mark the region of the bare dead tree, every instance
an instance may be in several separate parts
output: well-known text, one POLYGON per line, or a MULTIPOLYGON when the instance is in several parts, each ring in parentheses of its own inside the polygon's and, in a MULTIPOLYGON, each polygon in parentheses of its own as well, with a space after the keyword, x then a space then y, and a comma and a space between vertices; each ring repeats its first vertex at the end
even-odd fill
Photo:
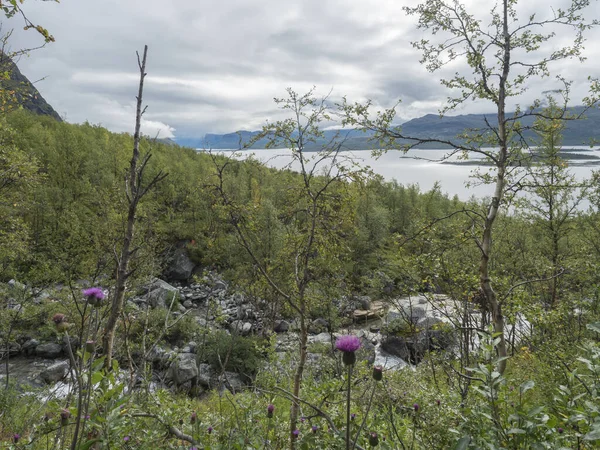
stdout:
POLYGON ((123 307, 126 288, 126 282, 133 272, 129 270, 129 263, 140 247, 133 247, 134 232, 138 205, 148 191, 168 175, 161 170, 145 186, 143 182, 145 170, 151 157, 151 152, 146 153, 140 160, 140 144, 141 138, 140 131, 142 117, 147 107, 142 108, 143 100, 143 92, 148 47, 145 45, 142 60, 136 51, 140 76, 139 88, 137 97, 136 118, 133 151, 128 174, 125 179, 125 188, 128 204, 128 217, 120 254, 115 255, 117 262, 117 270, 116 283, 109 317, 104 329, 103 342, 103 350, 106 357, 105 362, 105 369, 110 370, 112 363, 113 344, 118 321, 123 307))

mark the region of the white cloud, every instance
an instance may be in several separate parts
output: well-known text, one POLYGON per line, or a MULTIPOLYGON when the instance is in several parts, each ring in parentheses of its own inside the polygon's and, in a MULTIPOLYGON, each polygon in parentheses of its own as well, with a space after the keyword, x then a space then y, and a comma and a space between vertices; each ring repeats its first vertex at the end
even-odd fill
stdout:
MULTIPOLYGON (((303 93, 315 84, 322 95, 332 89, 333 101, 344 95, 353 102, 372 99, 376 109, 390 107, 402 98, 397 116, 407 119, 438 111, 450 93, 439 85, 439 79, 465 67, 460 62, 431 75, 419 63, 420 56, 409 41, 432 37, 416 27, 416 18, 404 15, 403 6, 417 4, 414 0, 379 0, 375 2, 359 0, 218 0, 165 2, 157 0, 62 0, 60 4, 52 2, 25 2, 24 6, 32 22, 44 24, 54 35, 57 41, 19 61, 22 72, 32 80, 47 78, 36 85, 46 100, 71 121, 100 123, 116 131, 132 131, 138 73, 135 51, 149 44, 148 75, 144 101, 149 106, 145 125, 148 135, 160 130, 161 136, 200 136, 207 132, 230 132, 239 129, 258 129, 267 119, 275 120, 282 117, 271 99, 285 96, 286 86, 303 93)), ((573 81, 573 103, 579 102, 587 94, 587 76, 600 70, 600 49, 593 44, 600 36, 600 29, 588 33, 587 63, 565 61, 555 65, 553 70, 573 81)), ((13 48, 36 45, 36 33, 23 31, 16 17, 6 24, 14 26, 13 48)), ((554 77, 537 81, 518 101, 526 105, 546 90, 558 87, 554 77)), ((547 0, 521 1, 518 9, 525 14, 550 12, 547 0)), ((489 112, 494 106, 481 102, 467 102, 459 108, 458 113, 489 112)), ((492 4, 479 0, 467 0, 469 9, 485 19, 492 4)), ((567 42, 568 34, 562 33, 554 44, 567 42)), ((565 7, 567 0, 552 0, 553 5, 565 7)), ((598 14, 598 3, 592 3, 591 11, 598 14)))

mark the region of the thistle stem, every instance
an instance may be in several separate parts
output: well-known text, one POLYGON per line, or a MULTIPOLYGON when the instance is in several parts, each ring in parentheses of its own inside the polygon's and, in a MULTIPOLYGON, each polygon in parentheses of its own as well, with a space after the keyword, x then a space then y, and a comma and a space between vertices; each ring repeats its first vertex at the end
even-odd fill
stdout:
POLYGON ((347 403, 346 407, 346 450, 350 450, 351 446, 350 420, 351 384, 351 380, 353 365, 348 365, 347 382, 347 400, 346 398, 347 403))

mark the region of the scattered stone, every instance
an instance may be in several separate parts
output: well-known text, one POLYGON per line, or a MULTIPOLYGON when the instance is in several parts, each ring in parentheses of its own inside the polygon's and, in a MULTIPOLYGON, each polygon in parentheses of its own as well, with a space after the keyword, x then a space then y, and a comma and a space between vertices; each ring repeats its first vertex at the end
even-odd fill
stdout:
POLYGON ((313 334, 317 334, 322 333, 329 330, 329 323, 326 319, 322 318, 318 318, 314 320, 309 324, 308 329, 309 333, 313 334))
POLYGON ((23 353, 27 356, 31 356, 35 354, 36 347, 41 343, 36 339, 29 339, 22 345, 21 349, 23 353))
POLYGON ((275 322, 274 327, 274 331, 277 333, 283 333, 288 332, 290 328, 290 323, 285 320, 279 320, 275 322))
POLYGON ((63 348, 61 344, 55 343, 49 342, 51 343, 46 343, 38 345, 35 350, 35 354, 40 357, 50 359, 54 359, 60 357, 63 353, 63 348))
POLYGON ((64 379, 68 375, 69 371, 69 361, 62 361, 51 365, 41 372, 40 375, 41 379, 47 384, 53 384, 64 379))
POLYGON ((187 382, 195 379, 198 375, 198 367, 196 361, 196 355, 191 353, 180 353, 170 367, 166 378, 173 380, 177 386, 180 386, 187 382))
POLYGON ((147 297, 146 295, 147 300, 153 308, 166 308, 173 300, 174 296, 178 296, 178 291, 175 287, 162 280, 158 279, 149 286, 147 297))
POLYGON ((199 385, 205 388, 210 388, 213 384, 213 379, 215 375, 212 367, 208 364, 203 363, 198 365, 198 373, 197 380, 199 385))
POLYGON ((385 313, 386 305, 381 301, 375 301, 370 303, 370 309, 358 309, 354 310, 352 316, 355 322, 359 323, 374 319, 381 318, 385 313))

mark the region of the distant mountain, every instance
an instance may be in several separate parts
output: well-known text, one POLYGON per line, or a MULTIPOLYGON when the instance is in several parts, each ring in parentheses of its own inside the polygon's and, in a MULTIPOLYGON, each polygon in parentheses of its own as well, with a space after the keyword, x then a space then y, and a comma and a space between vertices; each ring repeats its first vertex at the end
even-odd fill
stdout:
POLYGON ((48 115, 59 121, 63 121, 58 114, 45 100, 33 85, 20 71, 15 63, 4 53, 0 52, 0 75, 4 73, 8 74, 8 78, 0 76, 0 90, 7 91, 14 91, 18 104, 24 108, 37 114, 44 115, 48 115))
MULTIPOLYGON (((490 124, 497 124, 496 115, 492 114, 472 114, 440 117, 436 114, 429 114, 406 122, 401 126, 403 135, 420 138, 431 138, 443 140, 456 140, 456 136, 470 129, 486 129, 486 118, 490 124)), ((580 120, 567 122, 563 136, 563 145, 587 145, 593 140, 600 140, 600 109, 590 109, 585 114, 586 118, 580 120)), ((240 149, 240 137, 242 143, 248 143, 259 131, 241 131, 236 133, 220 134, 207 134, 202 138, 174 138, 178 144, 195 148, 208 149, 240 149)), ((308 146, 306 150, 317 150, 332 139, 337 133, 345 139, 343 147, 352 150, 378 148, 377 143, 371 140, 372 133, 363 133, 357 130, 326 130, 324 138, 308 146)), ((262 139, 256 142, 251 148, 256 149, 266 148, 266 140, 262 139)), ((575 106, 568 111, 573 114, 580 114, 583 110, 584 106, 575 106)), ((527 117, 521 121, 524 126, 533 125, 534 117, 527 117)), ((440 144, 421 145, 422 148, 440 148, 440 144)), ((525 138, 530 139, 535 137, 533 131, 525 132, 525 138)))
MULTIPOLYGON (((202 149, 239 149, 245 144, 251 141, 260 131, 239 131, 238 132, 223 134, 207 134, 202 138, 174 138, 179 145, 202 149)), ((337 136, 342 140, 346 139, 344 146, 350 149, 366 148, 367 135, 357 130, 324 130, 324 138, 307 146, 310 149, 316 150, 329 142, 337 136)), ((251 148, 256 149, 265 148, 269 140, 263 138, 255 142, 251 148)))

